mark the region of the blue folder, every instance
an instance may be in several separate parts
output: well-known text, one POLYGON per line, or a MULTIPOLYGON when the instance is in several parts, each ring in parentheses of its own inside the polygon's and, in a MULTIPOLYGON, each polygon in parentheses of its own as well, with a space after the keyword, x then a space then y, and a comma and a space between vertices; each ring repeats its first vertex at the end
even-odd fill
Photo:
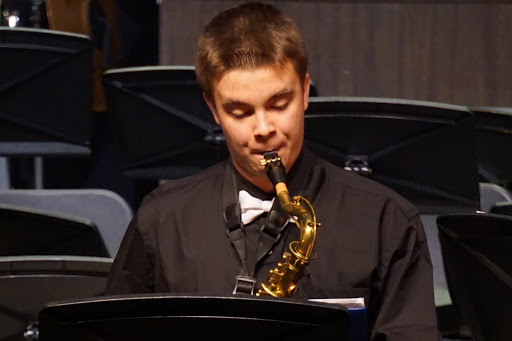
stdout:
POLYGON ((363 341, 367 340, 366 329, 366 308, 348 308, 350 323, 349 337, 349 341, 363 341))

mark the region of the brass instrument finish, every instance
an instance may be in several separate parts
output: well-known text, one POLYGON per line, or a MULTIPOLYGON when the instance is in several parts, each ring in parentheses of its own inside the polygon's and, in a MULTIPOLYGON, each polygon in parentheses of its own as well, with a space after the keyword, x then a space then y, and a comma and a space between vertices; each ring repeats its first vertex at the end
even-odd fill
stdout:
POLYGON ((292 297, 296 292, 298 288, 297 283, 303 274, 303 270, 308 263, 315 258, 313 248, 316 236, 316 227, 321 225, 316 222, 316 217, 312 206, 306 198, 299 196, 295 196, 291 200, 285 181, 285 170, 280 158, 276 152, 263 153, 264 158, 260 164, 265 167, 267 174, 275 189, 278 197, 283 208, 292 218, 301 232, 299 240, 289 243, 289 252, 284 253, 281 260, 274 269, 271 270, 267 278, 262 284, 256 295, 270 295, 274 297, 292 297))

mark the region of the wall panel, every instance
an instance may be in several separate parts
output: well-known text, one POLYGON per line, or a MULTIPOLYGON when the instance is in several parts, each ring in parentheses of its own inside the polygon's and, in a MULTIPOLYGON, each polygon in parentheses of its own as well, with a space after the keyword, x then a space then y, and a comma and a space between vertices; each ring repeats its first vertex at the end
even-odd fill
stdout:
MULTIPOLYGON (((461 1, 406 1, 394 2, 376 1, 370 2, 301 0, 303 1, 267 1, 274 3, 294 19, 305 37, 310 56, 309 72, 321 96, 352 96, 389 97, 433 101, 466 105, 512 106, 512 88, 510 78, 512 71, 512 3, 461 1)), ((161 32, 160 37, 160 64, 193 65, 197 39, 203 27, 218 12, 241 1, 201 0, 163 0, 160 9, 161 32)))

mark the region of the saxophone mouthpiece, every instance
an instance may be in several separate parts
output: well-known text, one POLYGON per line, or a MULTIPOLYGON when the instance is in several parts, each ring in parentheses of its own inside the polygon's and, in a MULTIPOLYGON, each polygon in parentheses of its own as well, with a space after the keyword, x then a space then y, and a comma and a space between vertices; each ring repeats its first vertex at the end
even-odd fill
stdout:
POLYGON ((266 166, 272 162, 275 166, 277 163, 281 163, 281 160, 277 152, 275 151, 271 151, 269 152, 264 152, 263 155, 264 158, 260 160, 260 164, 263 166, 266 166))
POLYGON ((271 152, 267 152, 263 153, 264 158, 260 161, 262 166, 265 166, 266 173, 274 187, 279 183, 285 183, 286 178, 285 177, 285 169, 277 152, 272 150, 271 152))

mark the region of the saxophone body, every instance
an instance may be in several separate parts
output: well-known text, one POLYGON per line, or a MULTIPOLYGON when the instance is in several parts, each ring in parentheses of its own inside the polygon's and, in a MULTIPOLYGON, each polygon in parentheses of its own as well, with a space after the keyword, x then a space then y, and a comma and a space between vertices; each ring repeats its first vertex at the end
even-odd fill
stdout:
POLYGON ((310 261, 316 257, 313 249, 316 237, 316 229, 320 224, 316 222, 316 218, 314 210, 308 200, 303 197, 299 196, 290 197, 285 181, 285 170, 277 153, 275 152, 264 153, 265 159, 261 161, 276 191, 278 197, 283 208, 291 217, 295 222, 300 231, 300 236, 298 240, 294 241, 289 244, 289 252, 284 253, 281 260, 274 269, 271 270, 267 278, 262 284, 256 295, 269 295, 275 297, 292 297, 298 290, 297 283, 302 276, 304 269, 310 261))

